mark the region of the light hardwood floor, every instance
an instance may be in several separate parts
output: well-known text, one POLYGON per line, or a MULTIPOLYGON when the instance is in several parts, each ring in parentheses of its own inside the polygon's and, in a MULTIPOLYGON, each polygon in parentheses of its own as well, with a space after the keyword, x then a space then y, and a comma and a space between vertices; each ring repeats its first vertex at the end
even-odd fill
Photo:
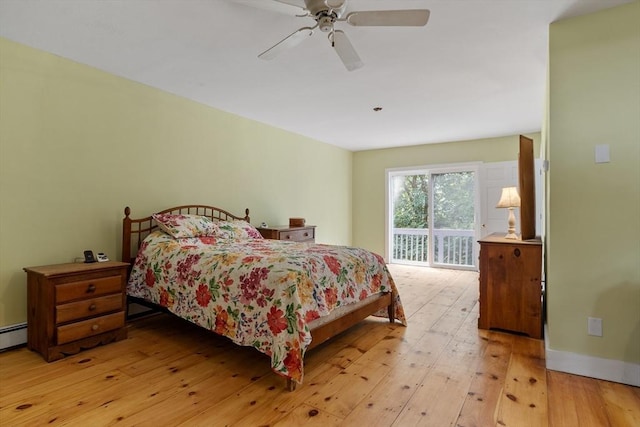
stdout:
POLYGON ((292 393, 285 390, 285 381, 270 371, 268 358, 249 348, 238 347, 226 340, 165 314, 130 322, 129 339, 103 346, 49 364, 25 347, 0 353, 0 426, 68 425, 73 426, 137 425, 162 426, 314 426, 580 426, 640 426, 640 389, 628 386, 545 370, 543 342, 515 335, 477 330, 478 273, 391 266, 408 317, 409 327, 371 318, 306 354, 304 384, 292 393))

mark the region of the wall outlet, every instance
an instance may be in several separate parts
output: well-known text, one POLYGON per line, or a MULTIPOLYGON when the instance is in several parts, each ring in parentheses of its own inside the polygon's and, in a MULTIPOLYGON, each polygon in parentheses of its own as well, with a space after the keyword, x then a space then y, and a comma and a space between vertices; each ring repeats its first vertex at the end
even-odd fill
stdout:
POLYGON ((602 319, 600 318, 588 317, 588 335, 603 337, 602 319))

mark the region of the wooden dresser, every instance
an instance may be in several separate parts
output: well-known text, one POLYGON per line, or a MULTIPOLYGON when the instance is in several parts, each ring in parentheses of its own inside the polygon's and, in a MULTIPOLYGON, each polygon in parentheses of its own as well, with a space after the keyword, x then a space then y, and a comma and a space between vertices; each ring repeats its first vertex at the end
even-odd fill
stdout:
POLYGON ((306 226, 297 227, 283 226, 277 226, 258 228, 258 230, 264 238, 268 239, 283 240, 314 243, 315 241, 315 230, 316 226, 308 225, 306 226))
POLYGON ((98 263, 75 263, 24 268, 27 274, 28 338, 28 348, 38 352, 49 362, 94 346, 127 338, 127 331, 125 325, 126 299, 126 281, 129 264, 120 262, 109 261, 98 263))
POLYGON ((542 244, 539 238, 525 241, 505 239, 503 233, 490 235, 480 240, 479 290, 480 298, 480 311, 478 327, 482 329, 498 329, 526 334, 533 338, 542 338, 543 332, 541 273, 542 275, 542 244))

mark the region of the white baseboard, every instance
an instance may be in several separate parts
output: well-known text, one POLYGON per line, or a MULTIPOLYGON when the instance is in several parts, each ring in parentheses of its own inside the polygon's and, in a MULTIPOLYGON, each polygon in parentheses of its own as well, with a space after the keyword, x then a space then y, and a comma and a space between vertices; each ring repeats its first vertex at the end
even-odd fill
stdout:
POLYGON ((20 324, 12 325, 0 328, 0 350, 2 350, 20 345, 27 344, 27 323, 25 322, 20 324))
POLYGON ((557 371, 615 382, 633 386, 640 387, 640 364, 633 363, 578 354, 569 352, 555 350, 548 348, 548 341, 545 340, 546 366, 547 369, 557 371))

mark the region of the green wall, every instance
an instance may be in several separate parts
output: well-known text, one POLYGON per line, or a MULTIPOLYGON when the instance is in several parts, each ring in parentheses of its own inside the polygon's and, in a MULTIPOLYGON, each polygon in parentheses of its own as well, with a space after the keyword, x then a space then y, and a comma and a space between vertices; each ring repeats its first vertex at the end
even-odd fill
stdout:
POLYGON ((26 276, 22 267, 73 261, 85 249, 104 252, 114 260, 120 257, 121 226, 124 207, 130 205, 133 217, 142 217, 167 207, 192 203, 211 204, 239 214, 250 207, 252 223, 286 224, 289 217, 305 217, 308 223, 317 225, 317 241, 335 244, 351 244, 351 182, 352 152, 214 109, 53 55, 0 38, 0 327, 26 321, 26 276))
MULTIPOLYGON (((421 145, 397 148, 355 152, 353 159, 353 244, 384 255, 385 251, 385 195, 386 169, 419 166, 473 162, 495 162, 517 160, 519 149, 519 135, 513 136, 447 143, 421 145)), ((525 135, 534 140, 535 157, 539 157, 540 133, 525 135)))
POLYGON ((548 346, 554 350, 634 363, 640 363, 640 1, 596 13, 555 23, 550 26, 548 142, 547 151, 550 167, 548 175, 547 260, 548 346), (603 318, 603 337, 587 336, 587 320, 589 316, 603 318), (595 145, 609 144, 611 163, 594 164, 595 145))

